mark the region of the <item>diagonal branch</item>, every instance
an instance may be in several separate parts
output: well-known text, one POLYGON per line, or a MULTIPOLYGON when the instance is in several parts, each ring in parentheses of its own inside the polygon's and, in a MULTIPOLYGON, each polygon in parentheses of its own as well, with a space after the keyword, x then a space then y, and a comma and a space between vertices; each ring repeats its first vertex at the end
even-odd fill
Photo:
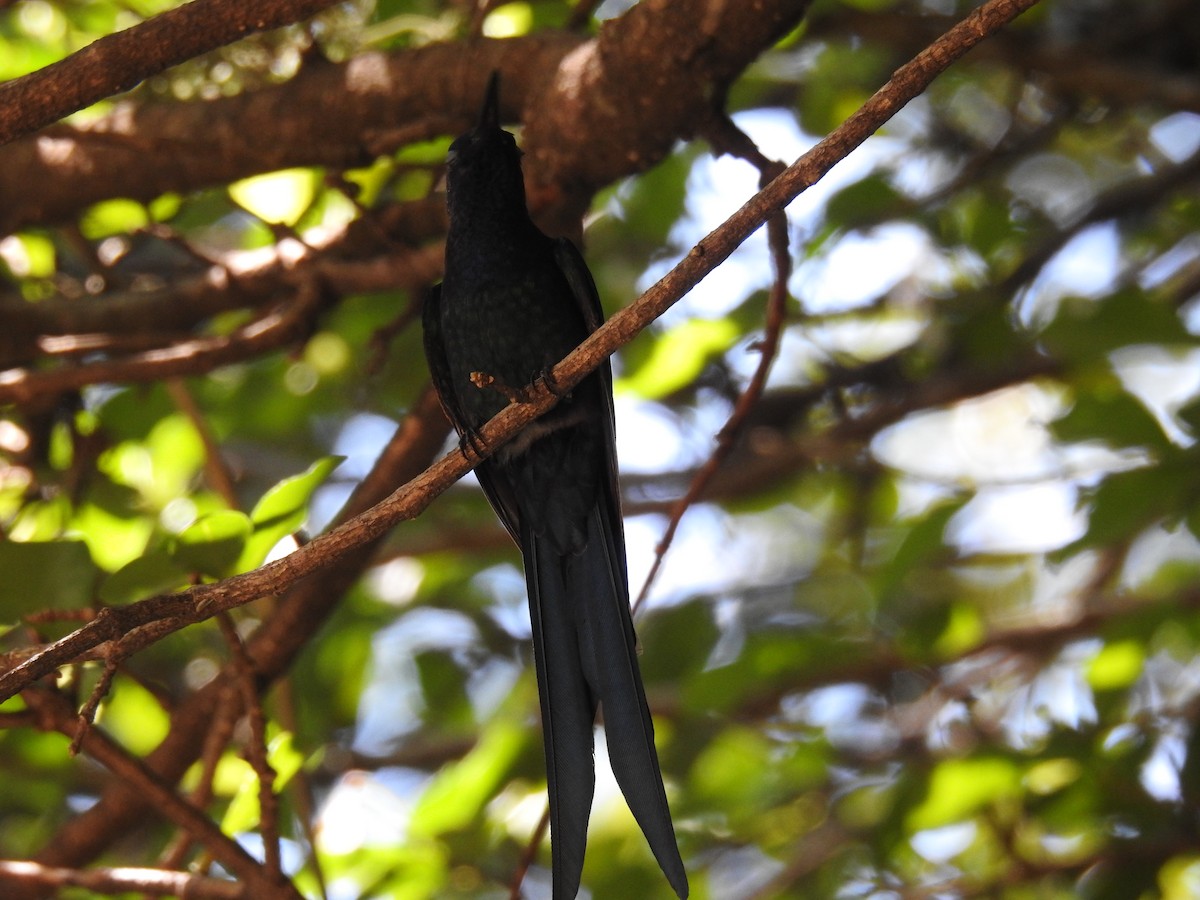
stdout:
MULTIPOLYGON (((931 83, 933 79, 974 46, 1039 0, 989 0, 902 68, 847 121, 801 157, 698 244, 677 265, 630 306, 620 311, 551 371, 554 393, 542 382, 529 387, 528 402, 510 405, 481 429, 479 445, 493 451, 552 406, 608 357, 666 311, 720 264, 771 216, 819 179, 931 83)), ((90 622, 0 676, 0 702, 106 641, 122 638, 129 642, 135 629, 157 625, 156 632, 174 631, 270 593, 276 593, 380 538, 399 522, 415 518, 440 494, 484 458, 473 446, 447 455, 380 503, 287 556, 251 572, 168 595, 158 595, 125 607, 104 609, 90 622)))
MULTIPOLYGON (((140 759, 130 754, 102 731, 92 729, 87 732, 82 742, 84 752, 152 801, 158 809, 203 844, 218 862, 256 889, 260 896, 275 896, 299 899, 299 894, 283 879, 267 870, 235 841, 226 835, 206 814, 183 799, 140 759)), ((66 698, 54 692, 40 688, 27 692, 24 696, 30 707, 47 728, 70 734, 74 732, 77 720, 74 709, 66 698)))

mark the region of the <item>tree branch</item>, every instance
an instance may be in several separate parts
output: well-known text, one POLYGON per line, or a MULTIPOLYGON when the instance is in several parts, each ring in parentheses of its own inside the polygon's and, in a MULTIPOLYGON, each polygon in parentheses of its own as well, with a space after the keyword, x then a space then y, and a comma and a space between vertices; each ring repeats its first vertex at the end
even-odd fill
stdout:
POLYGON ((99 101, 130 89, 149 76, 211 50, 252 34, 298 22, 333 4, 336 0, 193 0, 118 33, 103 37, 63 60, 0 85, 0 146, 99 101))
MULTIPOLYGON (((491 453, 554 404, 607 358, 673 305, 730 255, 754 231, 851 152, 961 55, 1039 0, 990 0, 911 61, 841 126, 806 153, 691 250, 685 258, 630 306, 618 312, 550 372, 555 392, 542 383, 531 385, 526 403, 512 404, 481 428, 478 445, 491 453)), ((247 573, 120 607, 101 610, 96 619, 0 676, 0 702, 105 641, 117 639, 140 627, 172 620, 171 631, 288 587, 368 543, 374 543, 399 522, 415 518, 441 493, 484 458, 472 445, 448 454, 379 504, 283 558, 247 573)))
POLYGON ((99 894, 115 894, 138 893, 145 895, 169 897, 175 896, 191 898, 195 900, 250 900, 255 895, 249 886, 222 879, 160 869, 126 867, 83 870, 44 866, 30 861, 0 860, 0 884, 46 887, 58 891, 68 888, 80 888, 99 894))
MULTIPOLYGON (((295 586, 281 597, 274 610, 247 642, 246 652, 253 663, 257 689, 262 691, 289 669, 297 654, 314 636, 371 559, 375 546, 368 544, 295 586)), ((403 483, 423 470, 443 444, 449 429, 433 391, 427 389, 409 412, 372 469, 347 502, 337 521, 345 521, 383 499, 396 483, 403 483)), ((184 700, 173 712, 169 735, 145 759, 145 765, 169 783, 177 782, 205 749, 217 714, 228 724, 242 713, 234 668, 227 665, 220 675, 184 700)), ((65 823, 38 854, 38 862, 52 866, 80 866, 99 855, 109 844, 153 810, 149 797, 128 791, 118 784, 108 789, 94 805, 65 823)), ((219 752, 210 758, 214 765, 219 752)), ((34 895, 23 891, 22 898, 34 895)))

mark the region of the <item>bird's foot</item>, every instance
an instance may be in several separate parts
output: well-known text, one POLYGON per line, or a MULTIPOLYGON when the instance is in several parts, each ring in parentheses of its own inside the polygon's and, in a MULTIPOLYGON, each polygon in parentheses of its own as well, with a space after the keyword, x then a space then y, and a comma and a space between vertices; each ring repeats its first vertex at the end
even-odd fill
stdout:
POLYGON ((487 456, 488 446, 476 429, 467 429, 460 434, 459 451, 468 462, 473 462, 477 459, 487 456))
POLYGON ((535 380, 535 384, 542 384, 556 399, 561 400, 570 395, 570 392, 562 389, 554 375, 552 367, 548 366, 542 369, 535 380))

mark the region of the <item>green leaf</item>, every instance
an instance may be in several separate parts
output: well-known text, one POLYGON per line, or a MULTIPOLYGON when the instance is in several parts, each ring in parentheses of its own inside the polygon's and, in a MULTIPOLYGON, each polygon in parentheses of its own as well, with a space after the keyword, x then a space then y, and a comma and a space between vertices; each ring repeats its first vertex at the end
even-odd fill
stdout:
POLYGON ((247 541, 254 529, 250 518, 243 513, 233 510, 219 510, 202 517, 176 536, 172 550, 172 557, 188 570, 215 577, 222 577, 228 574, 244 552, 247 541))
POLYGON ((331 456, 316 460, 304 473, 286 478, 271 487, 256 504, 250 516, 254 530, 246 541, 244 549, 235 567, 235 571, 248 571, 260 565, 277 542, 298 529, 307 517, 307 504, 317 488, 322 485, 345 457, 331 456))
POLYGON ((150 221, 146 208, 140 203, 127 199, 112 199, 95 204, 80 218, 80 230, 90 241, 118 234, 124 234, 143 227, 150 221))
POLYGON ((425 706, 425 717, 427 722, 436 724, 440 731, 468 729, 474 724, 474 717, 466 683, 467 674, 456 662, 453 653, 442 649, 431 649, 416 654, 414 658, 425 706))
POLYGON ((711 609, 706 603, 681 603, 656 610, 637 622, 637 633, 643 652, 639 660, 640 668, 644 683, 676 681, 702 671, 713 648, 720 638, 720 631, 714 621, 711 609))
POLYGON ((1100 547, 1132 537, 1149 525, 1173 512, 1181 501, 1180 484, 1169 466, 1159 465, 1114 473, 1106 477, 1090 494, 1090 509, 1087 530, 1083 537, 1064 549, 1063 553, 1068 554, 1087 547, 1100 547))
POLYGON ((496 720, 487 729, 476 746, 461 760, 441 769, 416 805, 410 823, 410 834, 417 838, 427 838, 460 830, 479 818, 485 805, 489 802, 519 756, 526 740, 525 730, 507 720, 496 720))
POLYGON ((188 574, 172 557, 165 547, 158 547, 132 560, 105 579, 99 590, 100 599, 109 604, 123 604, 146 597, 179 589, 188 585, 188 574))
POLYGON ((1099 300, 1070 299, 1063 302, 1058 315, 1040 336, 1056 355, 1073 362, 1093 362, 1119 347, 1141 344, 1194 344, 1198 339, 1188 331, 1174 307, 1151 299, 1141 291, 1129 289, 1099 300))
POLYGON ((772 745, 763 735, 753 729, 729 726, 710 742, 693 764, 690 781, 700 800, 712 801, 715 806, 724 809, 731 804, 749 804, 757 806, 762 797, 754 798, 751 794, 756 786, 761 789, 765 785, 764 774, 770 771, 772 745))
POLYGON ((1096 691, 1125 689, 1133 684, 1142 673, 1147 649, 1142 642, 1133 640, 1120 640, 1108 643, 1094 656, 1088 665, 1086 676, 1089 685, 1096 691))
POLYGON ((1134 397, 1118 387, 1103 389, 1081 392, 1070 409, 1051 424, 1052 434, 1062 442, 1085 442, 1091 440, 1100 440, 1113 447, 1144 447, 1151 450, 1166 450, 1171 446, 1157 419, 1134 397))
POLYGON ((888 217, 895 212, 901 201, 901 196, 887 179, 879 175, 872 175, 850 184, 833 195, 826 206, 826 218, 844 228, 859 223, 872 223, 888 217))
POLYGON ((141 756, 151 751, 167 736, 170 726, 170 717, 152 693, 132 679, 118 678, 114 683, 97 716, 97 722, 134 754, 141 756))
POLYGON ((288 169, 251 177, 231 184, 228 189, 230 196, 245 209, 265 222, 277 224, 295 225, 313 201, 321 181, 321 173, 315 169, 288 169))
POLYGON ((934 557, 946 552, 945 531, 950 521, 967 502, 962 499, 956 499, 933 508, 909 528, 899 545, 890 555, 888 562, 882 567, 873 580, 876 595, 886 597, 911 573, 921 564, 934 557))
MULTIPOLYGON (((232 799, 222 819, 221 828, 227 834, 234 835, 255 829, 261 821, 260 778, 249 763, 236 769, 236 788, 232 799)), ((277 794, 282 791, 303 765, 303 757, 294 744, 292 736, 289 732, 283 732, 269 741, 267 749, 267 762, 274 773, 272 790, 277 794)))
POLYGON ((909 812, 905 825, 912 832, 935 828, 962 821, 982 810, 1019 797, 1021 793, 1021 771, 1011 759, 995 756, 983 756, 971 758, 947 760, 939 763, 933 771, 929 780, 924 800, 909 812))
POLYGON ((692 319, 672 328, 656 340, 649 357, 635 372, 619 381, 617 385, 647 399, 659 399, 692 383, 710 359, 727 351, 739 338, 739 330, 734 322, 724 319, 692 319))
POLYGON ((0 540, 0 622, 0 626, 13 624, 22 616, 38 610, 52 609, 61 610, 83 608, 87 606, 100 573, 92 560, 86 544, 75 540, 22 542, 0 540))

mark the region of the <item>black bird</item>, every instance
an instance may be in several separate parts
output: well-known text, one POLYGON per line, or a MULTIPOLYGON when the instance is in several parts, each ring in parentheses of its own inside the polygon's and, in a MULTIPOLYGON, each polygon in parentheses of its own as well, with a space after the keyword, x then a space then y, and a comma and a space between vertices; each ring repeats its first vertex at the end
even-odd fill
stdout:
MULTIPOLYGON (((580 881, 594 786, 593 728, 598 706, 602 707, 611 765, 626 799, 666 877, 681 899, 689 889, 666 800, 636 654, 618 490, 610 367, 607 363, 475 469, 492 507, 523 552, 543 726, 552 832, 553 898, 575 898, 580 881)), ((443 283, 427 298, 423 317, 426 355, 443 408, 464 442, 474 442, 476 433, 519 390, 545 374, 602 323, 603 315, 593 280, 578 250, 567 239, 550 239, 535 226, 527 211, 519 148, 499 123, 498 75, 492 75, 479 123, 452 143, 447 161, 448 229, 443 283)))

